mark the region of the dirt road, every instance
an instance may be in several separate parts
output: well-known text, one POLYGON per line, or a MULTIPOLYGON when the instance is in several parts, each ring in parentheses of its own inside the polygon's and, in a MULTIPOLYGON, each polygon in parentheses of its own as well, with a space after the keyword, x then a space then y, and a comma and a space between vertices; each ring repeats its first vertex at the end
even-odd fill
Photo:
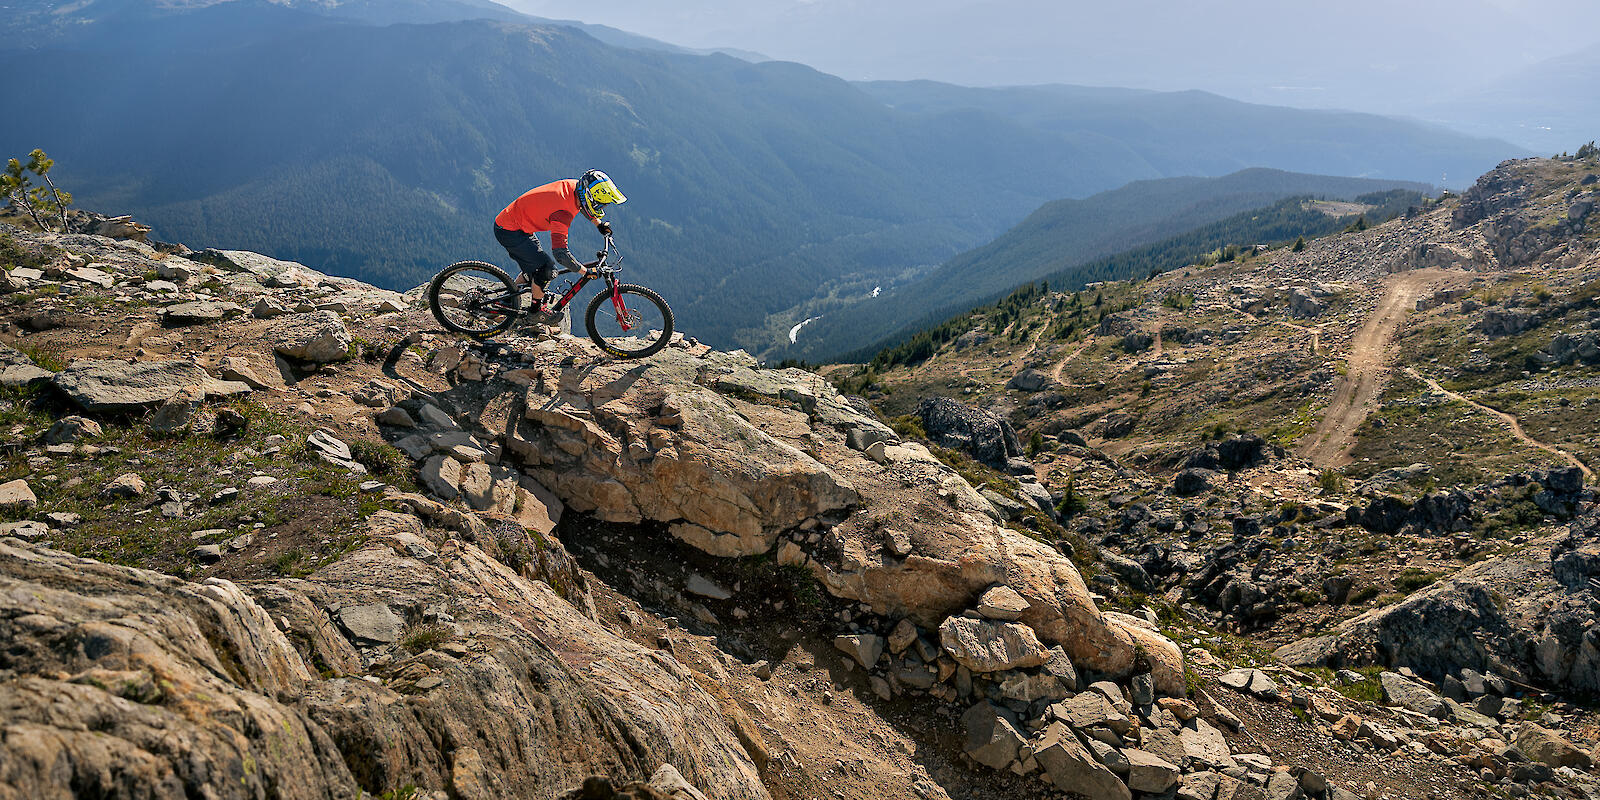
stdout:
POLYGON ((1347 359, 1347 370, 1315 431, 1300 446, 1298 453, 1320 467, 1337 467, 1349 463, 1349 451, 1353 445, 1356 431, 1375 407, 1378 398, 1387 382, 1393 356, 1391 348, 1394 338, 1407 314, 1415 308, 1416 300, 1433 285, 1467 281, 1467 273, 1436 269, 1428 269, 1395 274, 1384 278, 1384 291, 1374 310, 1353 339, 1347 359))
POLYGON ((1422 381, 1435 391, 1453 399, 1463 402, 1495 417, 1508 425, 1514 437, 1525 444, 1558 456, 1580 469, 1586 477, 1592 480, 1594 476, 1593 471, 1572 453, 1534 439, 1526 434, 1518 421, 1514 416, 1478 402, 1455 392, 1445 389, 1435 380, 1422 375, 1408 366, 1405 371, 1411 376, 1422 381))

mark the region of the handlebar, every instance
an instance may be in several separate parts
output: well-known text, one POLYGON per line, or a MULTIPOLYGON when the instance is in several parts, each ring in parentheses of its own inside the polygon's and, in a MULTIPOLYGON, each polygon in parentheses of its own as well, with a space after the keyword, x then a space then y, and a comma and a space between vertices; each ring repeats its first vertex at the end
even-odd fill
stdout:
MULTIPOLYGON (((613 235, 607 234, 604 238, 604 245, 603 249, 597 252, 597 256, 595 260, 587 262, 580 262, 581 266, 587 269, 596 269, 605 265, 605 262, 611 254, 614 248, 614 244, 613 235)), ((575 273, 580 271, 569 268, 563 268, 559 274, 575 273)))

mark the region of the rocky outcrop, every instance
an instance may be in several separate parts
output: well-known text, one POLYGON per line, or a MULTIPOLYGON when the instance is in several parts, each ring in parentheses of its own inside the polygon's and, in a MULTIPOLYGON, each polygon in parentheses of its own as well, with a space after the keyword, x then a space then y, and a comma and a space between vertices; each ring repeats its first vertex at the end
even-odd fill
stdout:
POLYGON ((456 457, 427 441, 473 436, 575 509, 609 521, 663 523, 671 536, 715 556, 747 556, 775 552, 787 563, 805 563, 830 594, 864 604, 890 623, 903 617, 930 631, 974 606, 996 584, 1012 588, 1025 604, 1018 620, 1045 646, 1060 645, 1076 665, 1110 675, 1128 676, 1141 652, 1163 693, 1182 692, 1182 660, 1175 646, 1155 632, 1105 616, 1096 608, 1075 565, 1055 549, 996 524, 994 508, 954 471, 917 444, 902 443, 884 426, 849 403, 819 376, 800 370, 762 370, 747 356, 679 345, 645 362, 580 365, 587 343, 552 340, 487 364, 489 380, 461 386, 463 407, 479 410, 462 434, 409 432, 398 445, 418 458, 456 457))
POLYGON ((1409 667, 1424 675, 1442 676, 1464 669, 1489 670, 1523 681, 1583 691, 1600 690, 1600 633, 1590 609, 1600 600, 1600 571, 1600 512, 1592 512, 1570 524, 1569 532, 1541 553, 1538 549, 1472 566, 1394 605, 1374 609, 1340 625, 1333 633, 1294 642, 1275 650, 1275 657, 1288 664, 1342 667, 1376 664, 1409 667))
POLYGON ((431 528, 411 515, 381 514, 374 518, 368 545, 306 578, 243 587, 216 579, 197 584, 0 539, 0 632, 9 644, 0 662, 10 677, 0 705, 0 736, 6 743, 5 784, 24 795, 98 794, 231 797, 354 797, 416 786, 466 798, 552 796, 595 772, 646 777, 669 762, 713 798, 765 798, 755 766, 695 674, 666 654, 648 651, 607 632, 542 581, 520 575, 473 543, 431 528), (415 653, 396 641, 423 624, 439 627, 447 643, 415 653))

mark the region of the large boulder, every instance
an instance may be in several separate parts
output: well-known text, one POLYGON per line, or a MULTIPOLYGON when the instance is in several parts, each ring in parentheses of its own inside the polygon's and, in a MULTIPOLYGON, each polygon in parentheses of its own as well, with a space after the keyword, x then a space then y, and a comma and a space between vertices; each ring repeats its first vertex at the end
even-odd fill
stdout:
POLYGON ((249 393, 251 388, 242 382, 216 380, 194 362, 167 362, 82 359, 73 363, 53 378, 54 385, 85 410, 94 413, 134 411, 159 405, 180 394, 191 393, 211 399, 249 393))
POLYGON ((1385 671, 1378 676, 1386 698, 1390 703, 1404 707, 1412 711, 1429 716, 1444 717, 1447 710, 1443 699, 1426 687, 1397 673, 1385 671))
POLYGON ((1023 455, 1021 443, 1010 422, 988 411, 969 407, 945 397, 930 397, 923 400, 916 410, 930 439, 941 446, 964 451, 980 462, 1001 470, 1006 470, 1008 459, 1023 455))
POLYGON ((702 365, 671 348, 649 363, 566 371, 542 392, 535 386, 528 389, 522 421, 515 421, 506 447, 541 482, 575 508, 612 522, 669 522, 672 535, 715 555, 742 556, 768 552, 780 533, 818 515, 846 510, 861 501, 853 483, 806 452, 804 441, 792 441, 765 431, 760 421, 806 429, 808 412, 830 417, 851 427, 884 426, 860 415, 819 379, 800 385, 760 374, 740 358, 722 361, 729 372, 716 379, 731 388, 731 396, 707 390, 694 382, 702 365), (736 398, 751 395, 783 400, 786 394, 798 408, 757 405, 736 398))
POLYGON ((273 323, 266 334, 276 353, 290 358, 313 363, 329 363, 349 358, 352 340, 348 330, 337 314, 331 311, 318 311, 310 313, 288 315, 273 323))
POLYGON ((1048 374, 1032 368, 1025 368, 1012 377, 1005 386, 1009 389, 1014 389, 1026 392, 1037 392, 1049 387, 1053 382, 1048 374))
POLYGON ((1526 721, 1516 731, 1512 737, 1511 744, 1533 761, 1553 768, 1568 767, 1588 769, 1593 765, 1589 754, 1556 732, 1526 721))

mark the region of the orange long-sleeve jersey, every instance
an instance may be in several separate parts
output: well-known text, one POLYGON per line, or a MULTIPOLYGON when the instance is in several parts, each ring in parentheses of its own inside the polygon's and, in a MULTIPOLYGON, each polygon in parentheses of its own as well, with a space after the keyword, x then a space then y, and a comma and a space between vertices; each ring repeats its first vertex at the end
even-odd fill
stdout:
POLYGON ((552 249, 568 249, 568 236, 571 224, 580 212, 576 193, 577 179, 566 179, 552 182, 529 190, 516 199, 495 217, 495 225, 508 230, 517 230, 532 234, 547 231, 551 234, 552 249))

